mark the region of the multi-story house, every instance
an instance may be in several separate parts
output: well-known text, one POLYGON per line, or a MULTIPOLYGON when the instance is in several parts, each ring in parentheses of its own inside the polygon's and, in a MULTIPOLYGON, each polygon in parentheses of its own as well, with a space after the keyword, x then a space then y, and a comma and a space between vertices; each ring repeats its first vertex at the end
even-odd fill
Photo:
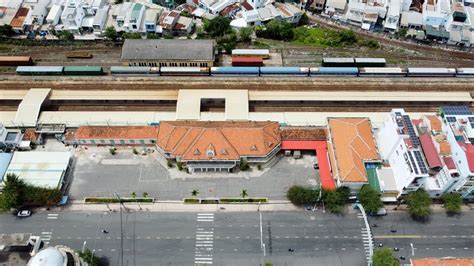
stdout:
POLYGON ((421 148, 421 144, 417 132, 409 115, 402 109, 393 109, 390 114, 389 118, 377 132, 377 140, 381 157, 383 161, 383 165, 382 169, 391 169, 397 193, 396 197, 409 192, 417 190, 423 186, 426 178, 430 176, 421 148))
POLYGON ((432 197, 436 198, 440 197, 445 193, 452 191, 453 187, 459 176, 457 168, 452 156, 451 147, 446 135, 443 131, 441 119, 434 115, 427 115, 422 118, 418 126, 418 130, 420 134, 420 141, 427 163, 429 170, 429 175, 424 184, 424 188, 432 197))
POLYGON ((346 13, 345 14, 345 19, 347 23, 354 25, 359 26, 363 29, 368 30, 373 30, 379 18, 385 19, 387 12, 384 0, 371 0, 367 1, 355 0, 350 0, 348 4, 346 13))
POLYGON ((389 0, 387 4, 387 15, 385 20, 384 25, 385 30, 392 31, 397 31, 400 19, 401 9, 400 0, 389 0))
POLYGON ((458 191, 465 199, 474 200, 474 115, 467 106, 445 106, 440 109, 443 122, 443 130, 452 148, 452 156, 459 172, 459 177, 451 189, 458 191))
POLYGON ((63 30, 71 32, 75 34, 79 34, 82 26, 82 22, 86 14, 84 7, 84 3, 80 0, 68 0, 64 9, 61 16, 61 20, 62 24, 57 30, 63 30))
POLYGON ((451 13, 449 0, 428 0, 424 2, 422 7, 423 23, 425 26, 430 26, 434 28, 438 28, 443 26, 446 24, 451 13))
POLYGON ((137 32, 141 31, 140 27, 145 13, 145 6, 141 4, 137 3, 133 3, 132 7, 127 14, 124 23, 124 30, 128 32, 137 32))

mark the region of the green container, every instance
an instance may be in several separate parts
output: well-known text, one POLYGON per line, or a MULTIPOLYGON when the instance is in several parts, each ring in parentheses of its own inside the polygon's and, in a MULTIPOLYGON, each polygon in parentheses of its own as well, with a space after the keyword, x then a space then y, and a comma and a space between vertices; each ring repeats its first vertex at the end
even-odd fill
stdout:
POLYGON ((103 71, 102 67, 94 66, 68 66, 64 67, 64 74, 67 75, 103 75, 103 71))

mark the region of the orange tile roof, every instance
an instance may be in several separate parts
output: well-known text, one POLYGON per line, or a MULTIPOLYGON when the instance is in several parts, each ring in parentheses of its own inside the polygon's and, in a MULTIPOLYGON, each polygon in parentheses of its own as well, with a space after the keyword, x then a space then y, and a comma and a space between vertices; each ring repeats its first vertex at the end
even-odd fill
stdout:
MULTIPOLYGON (((84 126, 78 128, 74 133, 74 139, 78 140, 83 139, 156 139, 158 135, 159 128, 155 126, 84 126)), ((66 134, 66 138, 67 140, 71 134, 66 134)))
POLYGON ((37 141, 40 134, 35 132, 35 129, 27 128, 29 129, 26 129, 23 135, 23 140, 26 141, 37 141))
POLYGON ((278 123, 274 122, 201 122, 179 121, 161 122, 157 144, 160 148, 176 157, 181 157, 185 160, 239 160, 241 156, 265 156, 281 143, 279 127, 278 123))
POLYGON ((436 132, 441 132, 442 130, 442 126, 441 121, 437 116, 431 115, 426 118, 430 121, 431 129, 432 130, 436 132))
POLYGON ((444 258, 428 258, 412 259, 412 266, 474 266, 474 258, 462 258, 446 257, 444 258))
POLYGON ((334 151, 334 158, 336 165, 333 165, 333 170, 334 176, 338 178, 341 182, 368 182, 364 161, 379 161, 380 157, 377 148, 372 132, 371 124, 368 118, 329 118, 329 128, 334 151))
POLYGON ((23 25, 27 15, 28 15, 29 9, 24 7, 20 7, 14 17, 10 23, 10 26, 14 28, 18 28, 23 27, 23 25))
POLYGON ((439 150, 440 148, 439 154, 443 156, 448 156, 452 154, 451 150, 451 146, 449 142, 445 140, 437 142, 439 143, 439 150))

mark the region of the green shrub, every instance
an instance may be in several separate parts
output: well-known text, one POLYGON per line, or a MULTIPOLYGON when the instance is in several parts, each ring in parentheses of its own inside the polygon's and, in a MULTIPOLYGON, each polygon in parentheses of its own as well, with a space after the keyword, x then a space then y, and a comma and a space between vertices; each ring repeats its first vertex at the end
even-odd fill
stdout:
POLYGON ((132 152, 134 153, 132 154, 138 155, 139 153, 137 149, 135 148, 133 148, 132 152))
POLYGON ((109 149, 109 151, 111 155, 115 155, 116 153, 116 149, 117 148, 113 147, 109 149))
POLYGON ((249 166, 247 161, 242 159, 241 158, 239 168, 241 171, 245 171, 249 170, 250 167, 249 166))
POLYGON ((310 187, 305 187, 297 185, 293 185, 295 186, 290 187, 287 192, 287 197, 293 204, 298 205, 309 204, 313 204, 317 202, 319 198, 320 194, 320 190, 314 189, 310 187))
POLYGON ((167 166, 168 168, 172 168, 173 167, 173 163, 169 160, 167 160, 167 166))
POLYGON ((202 201, 201 199, 201 204, 218 204, 219 202, 219 200, 217 199, 203 199, 202 201))
POLYGON ((443 196, 443 200, 444 206, 448 214, 455 214, 461 212, 462 200, 462 196, 456 193, 450 193, 443 196))
POLYGON ((199 199, 193 198, 185 198, 184 201, 184 203, 193 204, 197 204, 199 203, 199 199))
POLYGON ((258 164, 257 167, 257 168, 260 172, 263 168, 261 164, 258 164))
POLYGON ((218 201, 221 203, 259 203, 257 202, 263 203, 267 203, 269 199, 265 198, 222 198, 218 201))
POLYGON ((179 171, 182 171, 183 169, 183 162, 179 161, 176 163, 176 164, 179 171))
POLYGON ((414 219, 418 219, 422 220, 428 218, 431 214, 432 213, 431 206, 432 201, 428 193, 423 189, 418 189, 417 191, 409 193, 407 199, 407 204, 411 215, 414 219))
MULTIPOLYGON (((120 203, 120 202, 117 198, 113 197, 107 198, 102 198, 88 197, 86 198, 85 199, 85 203, 120 203)), ((153 203, 154 199, 150 198, 121 198, 122 202, 125 203, 153 203)))

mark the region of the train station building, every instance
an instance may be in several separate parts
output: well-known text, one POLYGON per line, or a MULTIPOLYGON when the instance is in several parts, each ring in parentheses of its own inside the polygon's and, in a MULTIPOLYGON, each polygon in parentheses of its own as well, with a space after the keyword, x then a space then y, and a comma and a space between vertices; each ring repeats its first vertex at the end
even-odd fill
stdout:
POLYGON ((185 163, 191 173, 197 171, 231 171, 240 164, 241 160, 245 160, 249 163, 254 163, 265 164, 277 154, 280 149, 281 140, 279 123, 273 122, 208 122, 186 121, 161 122, 157 143, 158 150, 166 159, 170 159, 185 163))
POLYGON ((122 64, 126 66, 174 67, 211 67, 214 65, 215 57, 215 44, 213 40, 157 40, 127 39, 124 43, 121 56, 122 64))

